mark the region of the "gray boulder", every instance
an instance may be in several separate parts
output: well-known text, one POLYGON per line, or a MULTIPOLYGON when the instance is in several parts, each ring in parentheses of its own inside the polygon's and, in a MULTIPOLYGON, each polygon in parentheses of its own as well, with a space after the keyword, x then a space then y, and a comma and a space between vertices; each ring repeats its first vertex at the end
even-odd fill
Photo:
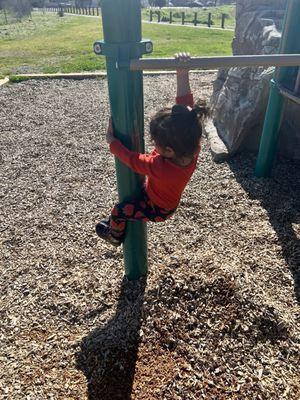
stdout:
MULTIPOLYGON (((263 125, 265 112, 267 104, 269 91, 269 85, 274 69, 270 68, 257 67, 255 68, 233 68, 220 70, 216 79, 211 100, 211 106, 213 110, 213 122, 219 136, 225 144, 229 155, 245 149, 257 151, 263 125)), ((237 0, 237 17, 235 37, 232 44, 234 55, 251 54, 272 54, 278 52, 286 4, 287 0, 237 0)), ((288 101, 281 130, 279 149, 280 153, 290 158, 300 158, 300 107, 288 101)))

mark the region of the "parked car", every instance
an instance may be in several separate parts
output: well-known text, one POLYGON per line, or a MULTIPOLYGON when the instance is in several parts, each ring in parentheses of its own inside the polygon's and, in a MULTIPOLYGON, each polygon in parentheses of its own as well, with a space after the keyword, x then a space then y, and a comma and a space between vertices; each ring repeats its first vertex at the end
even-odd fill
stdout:
POLYGON ((187 7, 192 7, 190 8, 195 7, 202 7, 204 6, 203 3, 196 1, 191 2, 187 3, 187 7))

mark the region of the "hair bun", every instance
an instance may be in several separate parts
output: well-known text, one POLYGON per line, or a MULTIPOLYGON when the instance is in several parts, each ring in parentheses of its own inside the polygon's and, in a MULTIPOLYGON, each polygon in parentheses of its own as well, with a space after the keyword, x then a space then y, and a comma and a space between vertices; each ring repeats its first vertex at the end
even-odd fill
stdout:
POLYGON ((205 99, 201 98, 197 100, 194 107, 197 111, 198 118, 202 119, 202 120, 206 118, 210 115, 210 109, 207 105, 207 103, 205 99))
POLYGON ((199 118, 206 118, 209 114, 209 109, 205 106, 195 106, 191 112, 195 113, 196 117, 199 118))
POLYGON ((189 106, 179 104, 175 104, 172 108, 171 116, 182 121, 186 121, 192 123, 199 119, 203 119, 207 117, 209 114, 209 109, 204 105, 197 105, 191 109, 187 107, 189 106))

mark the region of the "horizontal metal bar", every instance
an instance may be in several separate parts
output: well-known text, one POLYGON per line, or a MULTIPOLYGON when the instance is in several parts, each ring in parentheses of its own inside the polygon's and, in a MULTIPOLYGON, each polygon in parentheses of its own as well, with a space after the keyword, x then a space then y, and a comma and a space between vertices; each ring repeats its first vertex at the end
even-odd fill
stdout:
POLYGON ((278 55, 250 55, 236 56, 214 57, 207 57, 191 58, 189 61, 183 62, 173 58, 148 58, 131 60, 130 65, 130 70, 134 71, 139 70, 174 70, 179 68, 196 69, 212 69, 224 67, 240 67, 263 66, 275 66, 279 67, 290 66, 300 66, 300 54, 280 54, 278 55))
POLYGON ((286 88, 281 85, 277 85, 279 90, 282 95, 295 103, 300 105, 300 97, 297 93, 293 92, 290 90, 286 88))

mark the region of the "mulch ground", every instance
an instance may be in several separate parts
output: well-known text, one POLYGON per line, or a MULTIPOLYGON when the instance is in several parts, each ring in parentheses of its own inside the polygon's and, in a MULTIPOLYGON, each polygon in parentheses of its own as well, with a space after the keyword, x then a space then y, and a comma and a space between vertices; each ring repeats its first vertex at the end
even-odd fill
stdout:
MULTIPOLYGON (((147 279, 129 283, 124 276, 122 249, 116 250, 96 237, 94 223, 107 214, 117 199, 113 157, 109 153, 104 137, 109 111, 106 81, 87 80, 83 81, 30 81, 0 88, 0 195, 1 203, 0 226, 0 281, 1 289, 0 362, 0 399, 67 399, 120 400, 279 399, 300 399, 300 163, 279 159, 270 180, 253 178, 255 156, 244 153, 223 164, 214 164, 205 139, 198 167, 182 199, 182 203, 173 219, 163 224, 149 224, 149 273, 147 279)), ((175 76, 145 77, 146 127, 154 111, 174 101, 175 76)), ((210 96, 214 74, 190 74, 195 96, 210 96)))

